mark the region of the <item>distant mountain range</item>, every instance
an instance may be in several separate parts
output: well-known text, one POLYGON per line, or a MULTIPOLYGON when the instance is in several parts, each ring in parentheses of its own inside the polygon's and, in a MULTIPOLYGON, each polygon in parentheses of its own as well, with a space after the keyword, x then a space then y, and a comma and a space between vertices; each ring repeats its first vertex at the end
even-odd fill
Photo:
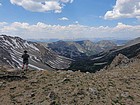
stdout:
POLYGON ((60 41, 49 43, 41 43, 44 45, 54 51, 58 54, 69 58, 76 59, 87 56, 91 56, 92 55, 97 54, 103 51, 112 49, 116 47, 117 47, 117 43, 116 45, 114 42, 106 40, 100 41, 96 43, 91 42, 93 41, 87 40, 83 40, 85 41, 60 41))
POLYGON ((30 57, 30 65, 29 63, 30 68, 37 69, 48 69, 46 70, 59 69, 72 70, 74 71, 79 70, 85 72, 89 71, 90 72, 95 72, 109 65, 110 65, 114 58, 120 54, 122 54, 128 58, 129 59, 130 59, 140 54, 140 38, 135 39, 127 42, 127 43, 122 46, 117 46, 114 42, 106 40, 101 41, 94 43, 88 40, 80 41, 60 41, 49 43, 40 43, 28 41, 22 39, 18 37, 13 37, 4 35, 0 35, 0 65, 2 66, 6 66, 14 68, 19 68, 22 66, 22 62, 21 55, 22 55, 24 50, 28 50, 30 57))
POLYGON ((121 46, 127 43, 129 40, 111 40, 119 46, 121 46))
POLYGON ((60 41, 68 42, 70 41, 74 42, 81 41, 90 40, 92 42, 96 43, 100 41, 107 40, 107 41, 111 41, 118 45, 122 45, 126 43, 130 40, 132 39, 122 39, 108 38, 90 38, 92 39, 84 38, 80 38, 78 39, 27 39, 27 41, 35 42, 39 42, 50 43, 56 42, 62 40, 60 41))

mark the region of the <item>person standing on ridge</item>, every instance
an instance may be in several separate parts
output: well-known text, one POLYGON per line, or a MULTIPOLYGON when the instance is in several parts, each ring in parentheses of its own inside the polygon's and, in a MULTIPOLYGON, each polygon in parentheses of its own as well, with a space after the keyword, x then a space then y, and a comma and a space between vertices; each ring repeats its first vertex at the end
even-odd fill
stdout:
POLYGON ((26 66, 26 71, 28 69, 28 65, 29 61, 28 62, 29 55, 28 55, 26 50, 25 50, 23 55, 22 56, 23 60, 23 64, 22 69, 24 69, 25 64, 26 66))

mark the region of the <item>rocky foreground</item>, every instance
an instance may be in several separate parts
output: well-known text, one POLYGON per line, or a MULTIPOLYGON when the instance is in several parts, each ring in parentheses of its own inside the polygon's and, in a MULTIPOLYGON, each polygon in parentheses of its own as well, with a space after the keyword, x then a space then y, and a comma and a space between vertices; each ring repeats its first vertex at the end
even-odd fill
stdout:
POLYGON ((136 60, 134 61, 129 63, 129 64, 122 67, 118 67, 111 69, 107 70, 103 70, 99 72, 93 73, 82 73, 78 71, 74 72, 70 71, 35 71, 31 70, 24 72, 15 71, 11 71, 7 72, 8 71, 2 70, 0 72, 0 105, 140 105, 140 60, 136 60))

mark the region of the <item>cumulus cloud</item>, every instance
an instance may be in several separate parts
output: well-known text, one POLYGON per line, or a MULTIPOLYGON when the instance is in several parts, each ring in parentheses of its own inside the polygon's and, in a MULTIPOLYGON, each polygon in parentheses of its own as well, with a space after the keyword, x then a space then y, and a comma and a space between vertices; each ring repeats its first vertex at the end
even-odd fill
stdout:
POLYGON ((62 17, 62 18, 57 19, 59 20, 66 21, 70 20, 66 17, 62 17))
POLYGON ((51 38, 65 39, 82 38, 103 38, 107 37, 120 38, 130 38, 139 37, 140 35, 140 25, 133 26, 131 25, 127 25, 122 23, 118 23, 115 27, 107 27, 109 26, 103 27, 105 26, 94 27, 86 26, 78 24, 74 24, 65 26, 57 25, 49 25, 41 22, 35 23, 37 24, 30 25, 29 23, 25 23, 15 22, 10 24, 6 23, 4 25, 4 22, 0 22, 0 34, 5 34, 15 36, 17 36, 28 39, 31 38, 37 39, 40 38, 50 39, 51 38))
POLYGON ((22 7, 27 10, 34 12, 41 12, 54 11, 56 13, 61 13, 62 11, 63 6, 68 3, 72 3, 74 1, 72 0, 10 0, 11 3, 22 7))
POLYGON ((0 3, 0 6, 2 6, 2 3, 0 3))
POLYGON ((116 0, 116 4, 113 8, 113 10, 109 11, 107 11, 104 17, 106 19, 111 19, 126 18, 139 18, 140 16, 140 0, 116 0))

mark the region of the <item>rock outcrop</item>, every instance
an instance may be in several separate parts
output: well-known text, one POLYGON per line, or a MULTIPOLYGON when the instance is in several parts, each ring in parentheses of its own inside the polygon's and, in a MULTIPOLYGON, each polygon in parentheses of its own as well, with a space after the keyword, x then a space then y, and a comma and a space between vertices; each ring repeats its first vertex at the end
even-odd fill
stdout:
POLYGON ((112 69, 116 67, 122 67, 127 66, 130 61, 131 60, 122 54, 118 54, 113 60, 112 62, 108 67, 108 69, 112 69))

